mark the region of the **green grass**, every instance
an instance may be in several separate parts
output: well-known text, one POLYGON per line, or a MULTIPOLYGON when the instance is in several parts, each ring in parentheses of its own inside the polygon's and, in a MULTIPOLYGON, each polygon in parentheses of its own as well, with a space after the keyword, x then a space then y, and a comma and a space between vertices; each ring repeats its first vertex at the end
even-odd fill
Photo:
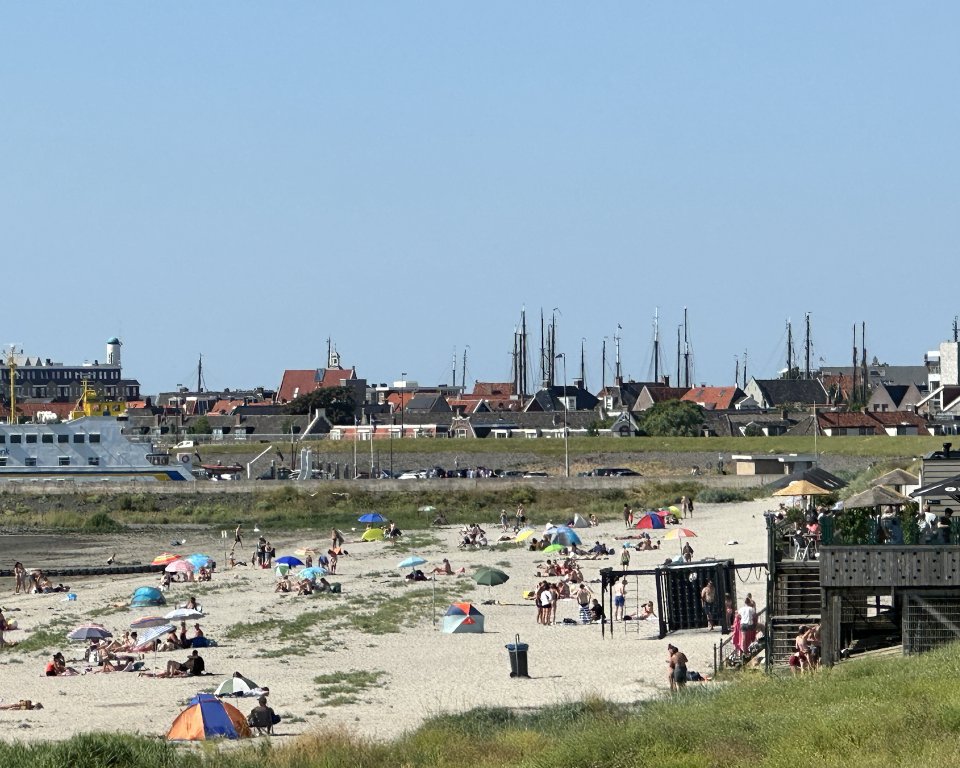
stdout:
POLYGON ((360 700, 359 694, 372 687, 380 685, 387 673, 377 670, 356 670, 348 672, 341 672, 314 677, 314 684, 318 686, 316 693, 318 698, 317 705, 323 707, 333 707, 352 704, 360 700))
MULTIPOLYGON (((306 768, 361 766, 370 768, 470 766, 474 768, 548 768, 554 766, 656 766, 660 768, 798 768, 883 768, 920 765, 955 766, 960 748, 960 691, 949 683, 960 674, 960 646, 955 645, 920 657, 851 661, 837 668, 797 678, 776 678, 751 673, 730 684, 691 685, 679 696, 634 704, 613 704, 599 699, 573 700, 541 709, 486 708, 434 718, 416 730, 387 743, 368 741, 361 734, 375 731, 376 723, 363 724, 356 734, 341 727, 316 728, 293 740, 262 741, 236 749, 220 749, 214 743, 201 750, 184 750, 155 739, 127 735, 89 734, 58 743, 22 744, 0 743, 0 765, 93 768, 136 765, 188 768, 306 768)), ((344 701, 381 682, 378 671, 348 672, 318 677, 314 682, 325 693, 324 704, 344 701)))

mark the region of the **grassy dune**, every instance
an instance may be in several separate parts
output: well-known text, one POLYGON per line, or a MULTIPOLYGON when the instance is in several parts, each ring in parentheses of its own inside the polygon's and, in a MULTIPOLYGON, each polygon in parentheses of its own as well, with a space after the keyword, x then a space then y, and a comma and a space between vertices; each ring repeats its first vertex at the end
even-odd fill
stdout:
POLYGON ((680 696, 625 707, 594 700, 569 703, 532 712, 486 709, 433 719, 416 731, 391 743, 373 743, 339 729, 320 729, 290 742, 260 740, 233 750, 207 745, 200 749, 171 745, 160 740, 121 735, 90 734, 61 743, 32 745, 0 744, 0 765, 100 768, 139 765, 188 768, 307 768, 330 766, 357 768, 469 766, 476 768, 651 765, 660 768, 720 767, 825 768, 956 765, 960 747, 960 691, 950 682, 960 674, 960 646, 955 645, 920 657, 861 660, 799 678, 774 678, 751 672, 729 684, 692 685, 680 696))

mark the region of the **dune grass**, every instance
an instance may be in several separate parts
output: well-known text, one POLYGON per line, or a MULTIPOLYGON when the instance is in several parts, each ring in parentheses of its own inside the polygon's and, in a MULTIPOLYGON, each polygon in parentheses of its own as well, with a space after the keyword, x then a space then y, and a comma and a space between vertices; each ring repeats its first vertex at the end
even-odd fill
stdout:
MULTIPOLYGON (((229 749, 182 750, 157 740, 124 735, 90 734, 56 744, 0 744, 0 765, 103 767, 141 765, 210 768, 281 768, 436 766, 468 765, 474 768, 578 766, 656 766, 660 768, 762 767, 875 768, 922 765, 955 765, 960 748, 960 691, 951 683, 960 673, 960 646, 955 645, 918 657, 850 661, 837 668, 798 678, 775 678, 751 673, 730 684, 690 685, 681 695, 626 706, 593 698, 530 711, 487 708, 432 719, 415 731, 388 743, 369 742, 341 727, 322 726, 290 742, 282 740, 229 749)), ((349 673, 319 677, 314 683, 338 695, 351 696, 347 688, 377 683, 353 678, 349 673)))

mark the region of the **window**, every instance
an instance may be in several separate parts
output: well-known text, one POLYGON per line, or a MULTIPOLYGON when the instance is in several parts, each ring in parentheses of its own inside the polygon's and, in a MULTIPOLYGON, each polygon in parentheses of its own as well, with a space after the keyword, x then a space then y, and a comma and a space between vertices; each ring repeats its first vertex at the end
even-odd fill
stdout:
POLYGON ((6 435, 4 434, 0 434, 0 444, 5 444, 6 442, 6 435))
POLYGON ((22 434, 10 434, 10 444, 18 444, 22 443, 22 434))
POLYGON ((54 436, 52 433, 45 433, 41 435, 41 442, 45 444, 51 444, 55 441, 53 440, 54 436))
POLYGON ((92 457, 88 457, 88 466, 100 466, 100 458, 95 456, 90 456, 92 457))
POLYGON ((25 466, 32 467, 37 466, 37 461, 36 457, 27 457, 24 462, 25 466))
POLYGON ((59 466, 70 466, 70 456, 59 456, 58 459, 59 466))
POLYGON ((82 433, 74 433, 73 436, 72 442, 76 444, 81 444, 85 442, 85 435, 82 433))
POLYGON ((7 457, 3 456, 1 457, 0 458, 0 467, 6 466, 7 464, 7 457))
POLYGON ((69 442, 69 434, 57 434, 57 444, 64 444, 69 442))
POLYGON ((91 433, 88 438, 90 444, 97 443, 101 443, 101 435, 98 433, 91 433))
POLYGON ((29 444, 37 444, 37 433, 29 433, 25 435, 25 442, 29 444))

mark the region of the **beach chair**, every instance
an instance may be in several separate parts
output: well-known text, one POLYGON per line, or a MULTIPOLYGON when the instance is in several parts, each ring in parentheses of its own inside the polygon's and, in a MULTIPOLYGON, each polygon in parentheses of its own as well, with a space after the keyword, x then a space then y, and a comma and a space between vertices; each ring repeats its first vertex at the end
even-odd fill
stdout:
POLYGON ((808 561, 815 550, 815 538, 801 533, 797 533, 793 535, 793 541, 795 549, 794 561, 808 561))
POLYGON ((273 724, 270 720, 268 713, 264 712, 252 712, 248 719, 248 726, 252 729, 256 731, 257 735, 273 735, 273 724))

